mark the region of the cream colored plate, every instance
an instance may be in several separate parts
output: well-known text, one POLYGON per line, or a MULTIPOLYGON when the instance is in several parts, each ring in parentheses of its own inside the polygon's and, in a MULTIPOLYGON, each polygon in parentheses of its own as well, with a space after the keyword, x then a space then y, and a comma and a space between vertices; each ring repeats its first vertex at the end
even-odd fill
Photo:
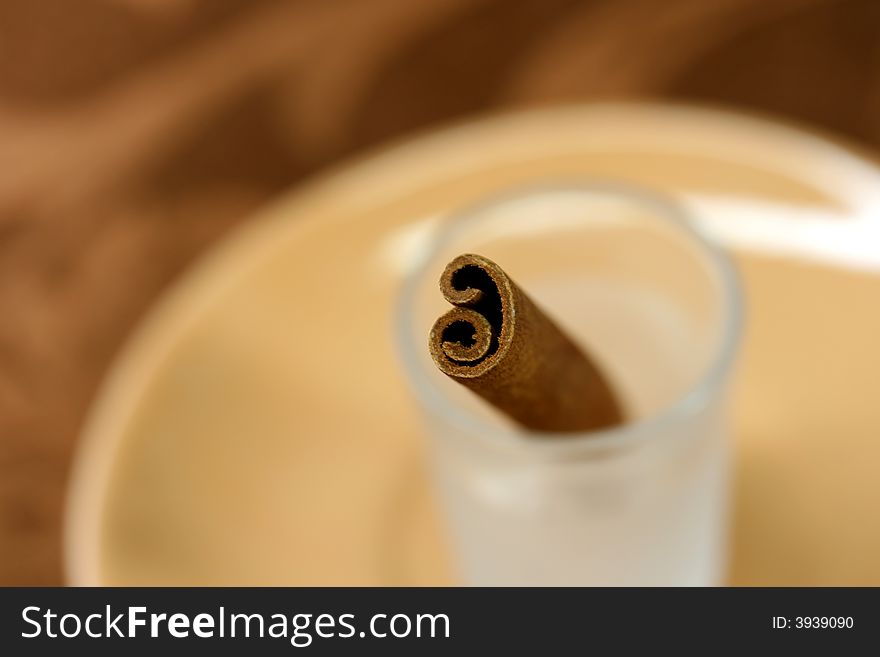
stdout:
POLYGON ((113 368, 85 430, 72 481, 66 536, 68 577, 74 584, 434 584, 454 581, 421 462, 418 415, 400 372, 392 342, 392 308, 401 277, 444 213, 505 187, 536 178, 581 176, 617 178, 682 195, 717 236, 736 247, 748 295, 748 325, 734 408, 739 465, 732 582, 754 584, 880 584, 880 398, 880 174, 874 166, 819 138, 765 121, 707 110, 644 105, 601 105, 542 110, 493 118, 422 137, 331 173, 281 199, 197 264, 149 315, 113 368))

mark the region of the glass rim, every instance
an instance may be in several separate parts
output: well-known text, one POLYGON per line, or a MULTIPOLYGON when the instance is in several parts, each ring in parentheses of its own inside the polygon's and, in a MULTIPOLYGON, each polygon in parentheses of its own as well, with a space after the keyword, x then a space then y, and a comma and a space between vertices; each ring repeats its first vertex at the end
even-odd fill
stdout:
POLYGON ((686 210, 673 198, 626 183, 597 179, 580 178, 576 179, 555 179, 502 190, 455 212, 453 218, 443 222, 428 248, 406 274, 396 305, 395 331, 398 351, 412 388, 421 403, 431 412, 463 431, 477 435, 497 448, 507 451, 530 451, 548 458, 569 456, 574 453, 607 452, 647 442, 651 436, 704 408, 726 381, 734 361, 741 336, 744 312, 741 286, 737 270, 727 252, 695 224, 686 210), (608 428, 563 434, 496 425, 453 404, 421 365, 417 350, 427 346, 415 343, 411 317, 419 283, 427 274, 432 256, 463 233, 472 219, 487 208, 537 194, 550 192, 575 192, 610 195, 631 200, 658 210, 653 219, 664 222, 689 240, 703 256, 717 279, 721 297, 720 340, 697 379, 684 392, 649 415, 608 428))

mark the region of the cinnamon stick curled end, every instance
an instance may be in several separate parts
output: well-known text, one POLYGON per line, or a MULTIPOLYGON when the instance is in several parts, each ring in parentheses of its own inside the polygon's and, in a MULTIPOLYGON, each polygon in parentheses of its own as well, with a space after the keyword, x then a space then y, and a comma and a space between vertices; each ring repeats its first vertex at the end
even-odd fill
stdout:
POLYGON ((436 321, 430 332, 429 347, 433 360, 442 372, 479 395, 525 428, 538 431, 576 432, 594 430, 621 423, 623 416, 619 403, 605 376, 577 345, 492 261, 479 255, 463 254, 449 263, 440 278, 440 288, 444 296, 454 307, 436 321))

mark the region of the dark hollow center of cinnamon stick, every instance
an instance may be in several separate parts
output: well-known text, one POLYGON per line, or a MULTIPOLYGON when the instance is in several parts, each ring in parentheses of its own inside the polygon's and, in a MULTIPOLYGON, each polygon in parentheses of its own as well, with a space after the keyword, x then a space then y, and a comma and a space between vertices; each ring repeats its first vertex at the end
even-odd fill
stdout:
POLYGON ((483 269, 474 265, 467 265, 455 271, 452 277, 452 283, 457 291, 475 290, 481 293, 476 302, 468 305, 486 318, 492 327, 495 334, 500 334, 503 321, 502 303, 497 285, 490 275, 483 269))
POLYGON ((500 293, 496 283, 485 270, 475 265, 466 265, 454 271, 451 277, 451 285, 456 291, 469 294, 467 306, 483 317, 488 322, 491 329, 488 348, 484 350, 475 358, 461 358, 455 356, 464 353, 447 346, 449 344, 458 344, 469 350, 476 345, 479 328, 465 318, 457 319, 446 326, 442 333, 442 341, 445 347, 444 351, 453 361, 473 365, 490 358, 497 350, 504 320, 500 293))
POLYGON ((475 345, 476 341, 476 327, 464 320, 458 320, 453 322, 443 331, 443 342, 451 342, 460 344, 464 347, 469 348, 475 345))

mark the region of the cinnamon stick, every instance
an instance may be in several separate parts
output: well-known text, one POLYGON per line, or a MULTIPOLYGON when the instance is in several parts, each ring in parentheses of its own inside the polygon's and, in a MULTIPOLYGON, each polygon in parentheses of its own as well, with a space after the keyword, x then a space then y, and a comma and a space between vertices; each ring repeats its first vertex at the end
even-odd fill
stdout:
POLYGON ((456 258, 447 265, 440 279, 440 288, 444 296, 454 307, 435 322, 429 336, 429 349, 435 363, 444 374, 473 391, 525 428, 541 431, 573 432, 593 430, 620 423, 623 416, 620 405, 609 383, 595 363, 492 261, 479 255, 465 254, 456 258))

